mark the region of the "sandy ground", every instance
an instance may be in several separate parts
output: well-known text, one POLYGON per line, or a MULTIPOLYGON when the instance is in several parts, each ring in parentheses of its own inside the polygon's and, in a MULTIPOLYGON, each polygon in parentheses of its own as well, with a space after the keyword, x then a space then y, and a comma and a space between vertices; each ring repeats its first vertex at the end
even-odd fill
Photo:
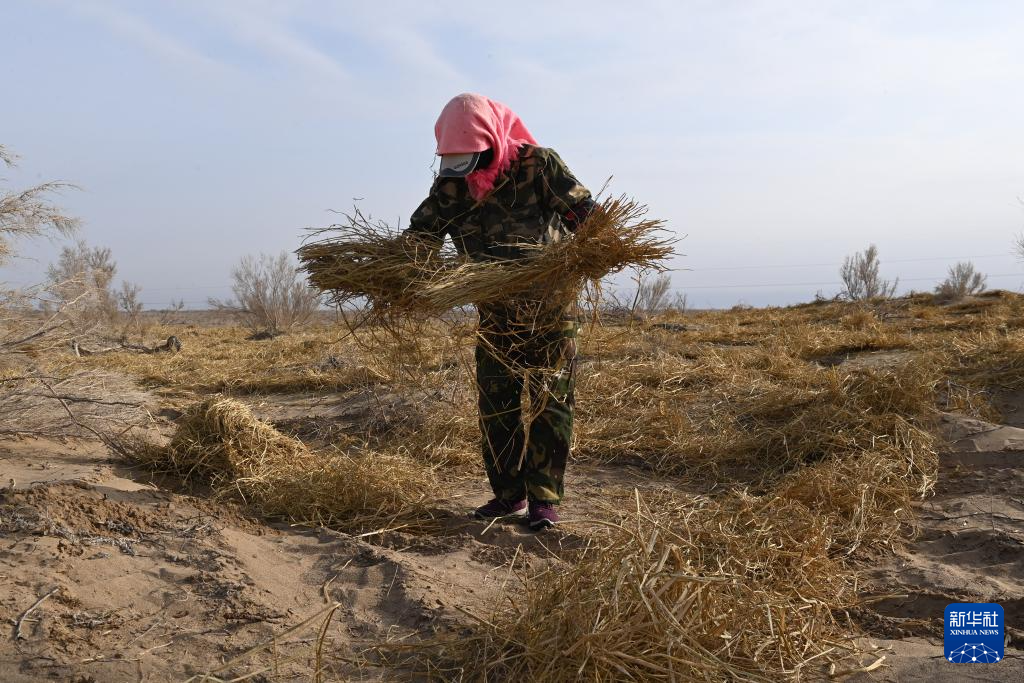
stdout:
MULTIPOLYGON (((174 490, 169 482, 151 483, 145 474, 119 465, 98 443, 27 439, 0 442, 0 470, 9 483, 0 503, 0 611, 10 630, 0 649, 0 681, 175 681, 210 670, 313 616, 310 626, 218 673, 224 679, 266 668, 275 680, 309 680, 317 629, 326 617, 325 608, 336 601, 343 605, 332 617, 322 651, 335 679, 377 679, 381 672, 351 658, 353 652, 383 641, 397 641, 442 620, 456 627, 472 617, 488 616, 496 595, 509 583, 510 569, 547 562, 566 548, 579 547, 580 540, 567 530, 538 536, 515 524, 488 525, 465 518, 463 508, 453 509, 442 532, 425 537, 393 532, 358 538, 325 529, 297 529, 263 523, 227 506, 174 490), (22 621, 19 639, 15 622, 38 598, 49 597, 22 621)), ((607 485, 598 471, 592 481, 578 481, 579 500, 607 485)), ((478 492, 465 500, 466 508, 486 500, 482 483, 478 492)))
POLYGON ((949 445, 948 452, 941 454, 939 477, 934 496, 919 505, 920 531, 918 538, 904 549, 866 562, 864 593, 867 598, 896 594, 874 603, 857 615, 863 628, 880 639, 876 643, 893 651, 886 658, 892 665, 872 678, 887 681, 947 680, 952 681, 1024 681, 1024 577, 1024 429, 991 423, 946 413, 941 426, 949 445), (997 602, 1004 608, 1009 642, 1005 660, 997 665, 949 665, 942 657, 942 616, 946 605, 953 602, 997 602))
MULTIPOLYGON (((309 680, 317 650, 317 630, 336 601, 320 650, 330 680, 381 679, 383 669, 354 654, 380 642, 397 643, 423 629, 443 623, 453 628, 490 615, 496 596, 515 587, 513 568, 555 562, 561 551, 581 544, 570 525, 537 536, 514 524, 487 525, 466 519, 465 512, 487 498, 483 478, 463 498, 443 503, 441 531, 422 537, 392 531, 355 537, 333 531, 269 525, 234 508, 123 466, 96 442, 80 438, 57 440, 23 438, 0 441, 0 610, 9 631, 0 643, 0 681, 176 681, 214 669, 221 678, 256 674, 251 680, 309 680), (235 660, 256 646, 272 644, 235 660)), ((920 537, 900 551, 861 559, 865 607, 851 614, 885 665, 857 680, 910 681, 1024 681, 1024 588, 1024 429, 948 414, 941 425, 951 446, 943 456, 936 494, 920 505, 920 537), (1006 660, 996 665, 950 665, 942 657, 942 610, 949 602, 998 601, 1005 609, 1010 641, 1006 660)), ((633 486, 672 486, 640 471, 576 467, 570 475, 565 517, 585 518, 593 502, 633 486)), ((257 404, 266 417, 290 424, 306 415, 347 420, 344 402, 314 405, 300 397, 257 404)))

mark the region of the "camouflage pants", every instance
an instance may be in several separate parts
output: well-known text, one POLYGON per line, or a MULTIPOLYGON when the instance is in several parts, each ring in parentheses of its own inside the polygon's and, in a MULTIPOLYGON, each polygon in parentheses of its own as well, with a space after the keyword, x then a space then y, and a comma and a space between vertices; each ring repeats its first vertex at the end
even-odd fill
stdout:
POLYGON ((483 457, 490 484, 496 497, 505 500, 532 500, 557 503, 562 499, 564 473, 571 445, 573 424, 576 341, 576 325, 569 323, 551 325, 552 329, 536 334, 512 331, 482 321, 480 335, 476 349, 476 364, 483 457))

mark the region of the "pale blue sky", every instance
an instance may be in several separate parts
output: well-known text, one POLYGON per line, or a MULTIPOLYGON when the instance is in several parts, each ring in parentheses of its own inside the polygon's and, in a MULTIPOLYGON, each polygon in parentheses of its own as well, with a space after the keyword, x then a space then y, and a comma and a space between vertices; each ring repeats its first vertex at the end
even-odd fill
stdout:
MULTIPOLYGON (((159 308, 173 297, 199 303, 227 293, 229 269, 243 254, 297 248, 304 228, 331 223, 330 209, 347 209, 358 196, 363 210, 393 222, 406 219, 430 187, 434 120, 446 100, 462 91, 479 91, 512 106, 542 144, 556 148, 582 180, 596 190, 612 175, 611 191, 637 196, 685 238, 672 280, 698 306, 808 301, 818 289, 833 294, 842 257, 875 241, 881 250, 885 275, 902 277, 908 287, 928 290, 956 257, 972 257, 994 286, 1021 289, 1024 267, 1011 255, 1013 239, 1024 227, 1024 5, 1018 2, 517 2, 299 2, 247 0, 155 2, 8 0, 0 4, 2 91, 0 141, 24 157, 20 168, 4 174, 15 187, 57 177, 83 186, 62 201, 83 220, 88 242, 113 247, 123 278, 142 284, 144 300, 159 308)), ((23 250, 32 257, 0 272, 0 279, 20 284, 38 279, 57 246, 45 244, 23 250)))

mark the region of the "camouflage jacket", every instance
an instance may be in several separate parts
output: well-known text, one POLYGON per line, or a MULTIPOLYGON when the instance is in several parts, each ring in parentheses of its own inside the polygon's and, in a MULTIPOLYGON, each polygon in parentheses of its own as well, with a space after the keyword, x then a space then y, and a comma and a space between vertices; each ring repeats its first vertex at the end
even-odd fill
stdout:
POLYGON ((522 254, 516 244, 556 241, 588 214, 594 205, 591 194, 572 174, 554 150, 524 144, 517 160, 512 163, 508 171, 497 179, 494 190, 479 202, 470 195, 466 181, 461 178, 438 178, 432 186, 430 194, 412 215, 407 232, 428 238, 440 245, 445 235, 450 236, 458 252, 476 259, 514 259, 522 254))

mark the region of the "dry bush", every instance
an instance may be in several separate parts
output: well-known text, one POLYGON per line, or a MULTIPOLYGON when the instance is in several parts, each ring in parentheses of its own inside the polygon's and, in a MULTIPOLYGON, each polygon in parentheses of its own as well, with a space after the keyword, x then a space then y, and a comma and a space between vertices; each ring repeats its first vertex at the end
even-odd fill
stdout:
POLYGON ((685 313, 688 309, 688 295, 682 292, 676 291, 666 307, 666 312, 679 313, 685 313))
POLYGON ((643 311, 648 317, 663 311, 667 308, 669 300, 669 293, 671 286, 671 277, 666 274, 659 274, 652 277, 641 278, 638 287, 638 309, 643 311))
POLYGON ((38 303, 45 298, 45 292, 40 288, 33 288, 26 290, 0 290, 0 357, 7 355, 34 353, 65 343, 69 338, 65 320, 61 316, 59 311, 47 314, 37 310, 38 303))
POLYGON ((940 302, 946 302, 959 300, 969 296, 978 294, 985 290, 987 277, 981 273, 976 271, 972 262, 959 262, 949 268, 947 278, 935 288, 936 299, 940 302))
MULTIPOLYGON (((71 235, 78 227, 78 221, 68 216, 48 199, 51 194, 74 186, 58 182, 51 182, 17 192, 4 190, 0 194, 0 266, 13 254, 12 239, 71 235)), ((44 287, 33 287, 20 290, 0 289, 0 354, 21 354, 66 341, 66 320, 59 314, 40 315, 36 309, 53 299, 53 294, 44 287)), ((0 165, 13 166, 17 158, 0 144, 0 165)))
POLYGON ((105 247, 90 247, 82 239, 72 245, 63 247, 56 262, 47 268, 48 291, 52 292, 53 302, 48 302, 49 310, 60 311, 78 336, 115 326, 118 322, 118 294, 112 287, 117 268, 110 249, 105 247))
POLYGON ((158 311, 157 325, 163 326, 174 325, 180 325, 185 324, 183 313, 185 306, 184 300, 180 299, 177 301, 172 300, 167 308, 158 311))
MULTIPOLYGON (((64 212, 49 201, 48 196, 60 191, 74 186, 60 182, 50 182, 20 191, 3 190, 0 194, 0 265, 12 254, 11 238, 34 238, 42 236, 70 235, 77 229, 78 223, 77 219, 67 216, 64 212)), ((13 166, 17 158, 0 144, 0 165, 13 166)))
POLYGON ((677 293, 674 299, 670 298, 671 278, 668 274, 657 274, 637 273, 633 278, 635 286, 632 290, 618 291, 609 289, 602 293, 603 297, 599 304, 601 313, 612 318, 627 318, 633 320, 644 320, 671 309, 680 312, 686 311, 686 297, 677 293))
POLYGON ((277 257, 262 253, 256 257, 246 255, 232 272, 234 300, 223 301, 211 299, 209 303, 212 307, 234 314, 252 333, 273 336, 287 332, 297 326, 307 323, 320 307, 320 294, 306 284, 286 252, 281 252, 277 257))
POLYGON ((367 452, 353 457, 342 452, 320 453, 312 451, 302 442, 279 432, 270 425, 255 418, 247 406, 235 400, 214 396, 191 406, 180 420, 178 430, 166 448, 142 443, 125 448, 137 460, 151 468, 207 483, 223 496, 237 498, 267 516, 305 524, 352 530, 398 523, 410 528, 431 524, 430 506, 437 494, 437 481, 432 469, 399 455, 367 452))
POLYGON ((882 279, 879 272, 880 266, 877 247, 872 244, 863 252, 845 258, 840 273, 844 286, 843 297, 851 301, 862 301, 876 299, 887 299, 893 296, 898 285, 898 279, 892 282, 882 279))
POLYGON ((142 288, 135 284, 123 281, 120 289, 116 293, 117 306, 121 319, 121 339, 127 339, 129 332, 135 330, 140 342, 144 342, 147 331, 151 327, 142 315, 143 305, 139 298, 142 288))

